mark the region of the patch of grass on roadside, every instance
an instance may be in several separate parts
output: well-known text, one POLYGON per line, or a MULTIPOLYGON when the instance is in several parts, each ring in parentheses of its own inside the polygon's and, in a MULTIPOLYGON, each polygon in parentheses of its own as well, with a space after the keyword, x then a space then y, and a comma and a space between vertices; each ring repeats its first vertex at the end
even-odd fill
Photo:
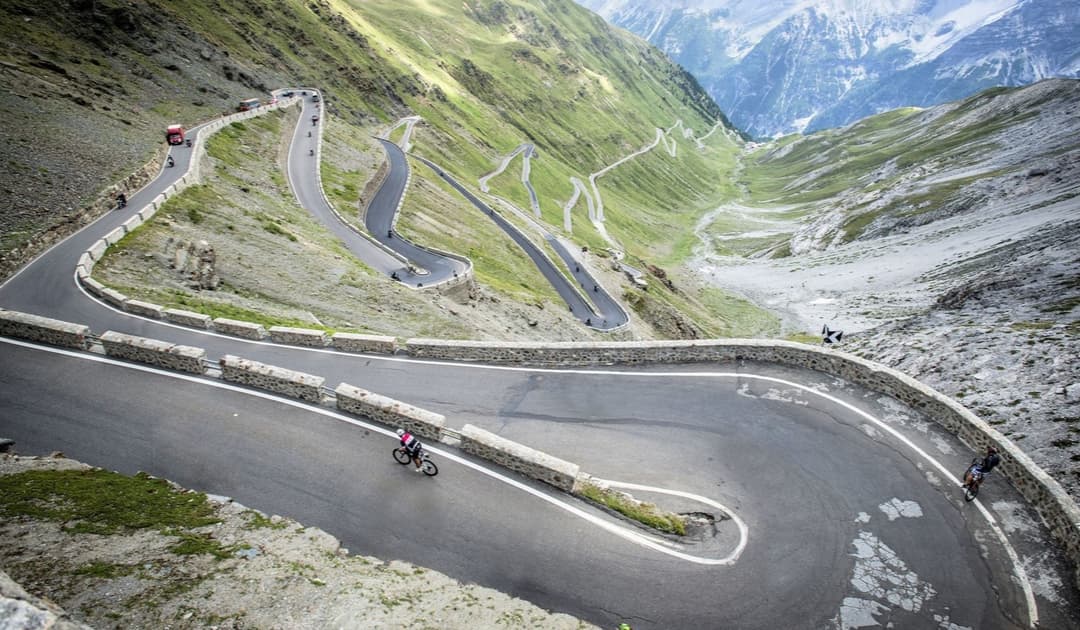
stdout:
POLYGON ((111 534, 131 529, 156 528, 199 527, 218 522, 214 515, 214 509, 203 493, 177 491, 164 480, 152 478, 144 473, 130 476, 103 470, 65 470, 61 471, 31 471, 0 477, 0 517, 26 516, 64 522, 72 531, 102 534, 111 534))
POLYGON ((86 575, 105 579, 109 579, 129 575, 135 571, 136 567, 129 565, 109 563, 107 562, 94 561, 75 570, 75 575, 86 575))
POLYGON ((791 333, 784 338, 786 339, 784 340, 812 345, 817 345, 821 343, 821 336, 807 333, 791 333))
POLYGON ((589 483, 583 483, 580 487, 579 492, 580 496, 613 510, 645 525, 663 532, 686 535, 686 528, 685 519, 677 514, 662 511, 653 504, 634 500, 624 493, 589 483))
POLYGON ((209 534, 205 533, 197 533, 172 530, 165 532, 180 539, 177 543, 168 549, 173 553, 179 555, 190 555, 209 554, 220 560, 232 557, 235 551, 244 547, 244 545, 223 545, 209 534))
POLYGON ((287 526, 287 522, 283 520, 275 522, 270 518, 254 510, 246 510, 243 514, 249 518, 249 522, 245 526, 246 529, 256 529, 267 528, 277 530, 283 529, 287 526))

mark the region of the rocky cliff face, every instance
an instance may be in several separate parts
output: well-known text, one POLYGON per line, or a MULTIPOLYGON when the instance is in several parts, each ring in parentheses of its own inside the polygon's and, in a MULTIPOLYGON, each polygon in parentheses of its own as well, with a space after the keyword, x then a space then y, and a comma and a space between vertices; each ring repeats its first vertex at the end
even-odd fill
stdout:
POLYGON ((1080 4, 1066 0, 1000 0, 985 2, 948 2, 935 0, 859 3, 852 0, 781 1, 748 9, 728 0, 580 0, 610 21, 651 41, 694 74, 736 125, 756 136, 771 136, 843 125, 872 114, 902 106, 926 106, 962 98, 987 87, 1025 85, 1051 76, 1080 77, 1080 4))

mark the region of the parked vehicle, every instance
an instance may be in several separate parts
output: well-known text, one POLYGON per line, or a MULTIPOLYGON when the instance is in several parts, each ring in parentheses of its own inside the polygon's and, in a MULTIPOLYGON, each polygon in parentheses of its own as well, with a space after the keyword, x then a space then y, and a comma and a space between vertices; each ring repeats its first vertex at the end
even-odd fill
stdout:
POLYGON ((182 125, 171 125, 167 127, 166 136, 167 143, 171 145, 179 145, 184 144, 185 140, 184 131, 182 125))
POLYGON ((250 98, 252 99, 241 100, 237 108, 237 111, 247 111, 258 108, 260 105, 260 99, 256 98, 250 98))

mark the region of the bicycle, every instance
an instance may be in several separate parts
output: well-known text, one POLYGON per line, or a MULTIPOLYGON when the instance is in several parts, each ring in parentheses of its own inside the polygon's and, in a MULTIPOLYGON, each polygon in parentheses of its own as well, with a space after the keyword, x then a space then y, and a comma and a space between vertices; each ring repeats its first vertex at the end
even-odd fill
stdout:
POLYGON ((972 476, 970 482, 965 481, 963 485, 965 501, 969 502, 975 499, 978 494, 980 486, 984 479, 985 475, 980 471, 975 469, 980 461, 976 458, 965 471, 963 477, 966 481, 969 472, 972 476))
MULTIPOLYGON (((421 464, 421 468, 425 475, 432 477, 438 474, 438 466, 432 461, 431 461, 426 449, 421 448, 420 454, 421 464)), ((393 457, 399 464, 406 465, 412 462, 412 458, 405 448, 399 446, 393 450, 393 457)))

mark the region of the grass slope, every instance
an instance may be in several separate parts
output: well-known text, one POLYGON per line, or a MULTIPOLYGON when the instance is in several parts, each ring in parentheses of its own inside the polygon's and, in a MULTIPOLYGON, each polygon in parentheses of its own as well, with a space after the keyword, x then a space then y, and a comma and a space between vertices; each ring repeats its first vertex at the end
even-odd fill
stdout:
MULTIPOLYGON (((380 159, 365 136, 408 113, 422 115, 413 150, 440 163, 463 181, 472 183, 504 154, 525 140, 535 142, 541 157, 534 161, 533 177, 545 220, 557 231, 563 224, 562 207, 572 194, 569 177, 586 177, 649 142, 656 127, 681 122, 701 135, 724 117, 691 77, 655 49, 566 0, 486 0, 464 4, 447 0, 280 2, 264 5, 236 0, 200 0, 182 5, 161 1, 132 4, 119 1, 37 3, 14 0, 0 9, 1 30, 29 44, 0 53, 9 65, 5 81, 38 86, 18 99, 0 99, 0 114, 32 122, 45 110, 58 119, 55 129, 39 129, 55 168, 80 173, 73 188, 45 208, 20 197, 4 218, 4 242, 13 262, 42 231, 69 218, 53 209, 87 201, 160 149, 161 129, 172 121, 191 124, 229 110, 238 101, 284 85, 319 86, 327 95, 328 120, 337 127, 323 153, 328 192, 343 213, 351 214, 380 159), (103 157, 83 140, 101 128, 110 145, 121 137, 122 148, 103 157)), ((657 167, 636 167, 628 174, 610 173, 602 183, 612 232, 640 257, 666 263, 686 255, 689 240, 669 241, 724 192, 709 159, 731 159, 735 145, 711 140, 704 152, 680 137, 677 158, 649 158, 657 167)), ((523 305, 544 306, 554 294, 480 216, 418 168, 401 223, 417 240, 474 257, 478 278, 497 295, 523 305)), ((275 181, 273 199, 257 190, 246 207, 251 216, 281 217, 281 181, 275 181)), ((316 238, 279 221, 255 219, 256 231, 294 244, 316 238)), ((120 283, 142 297, 210 309, 225 309, 161 287, 154 291, 120 283)), ((220 189, 191 193, 179 215, 195 222, 215 197, 233 195, 220 189)), ((585 219, 583 199, 575 210, 572 237, 593 250, 605 244, 585 219)), ((26 159, 28 146, 7 162, 33 174, 31 183, 51 190, 55 174, 26 159)), ((274 322, 325 319, 286 301, 265 316, 274 322)), ((258 310, 271 291, 234 289, 243 297, 228 305, 238 314, 258 310)), ((496 192, 527 208, 527 198, 515 176, 501 177, 496 192)), ((216 217, 207 224, 222 229, 210 241, 249 235, 228 218, 216 217)), ((326 317, 327 327, 367 327, 340 315, 326 317)), ((348 272, 355 283, 379 282, 363 274, 348 272)), ((247 184, 221 176, 220 185, 243 188, 247 184)), ((220 153, 214 157, 225 166, 231 158, 220 153)), ((470 335, 459 325, 448 334, 470 335)))

